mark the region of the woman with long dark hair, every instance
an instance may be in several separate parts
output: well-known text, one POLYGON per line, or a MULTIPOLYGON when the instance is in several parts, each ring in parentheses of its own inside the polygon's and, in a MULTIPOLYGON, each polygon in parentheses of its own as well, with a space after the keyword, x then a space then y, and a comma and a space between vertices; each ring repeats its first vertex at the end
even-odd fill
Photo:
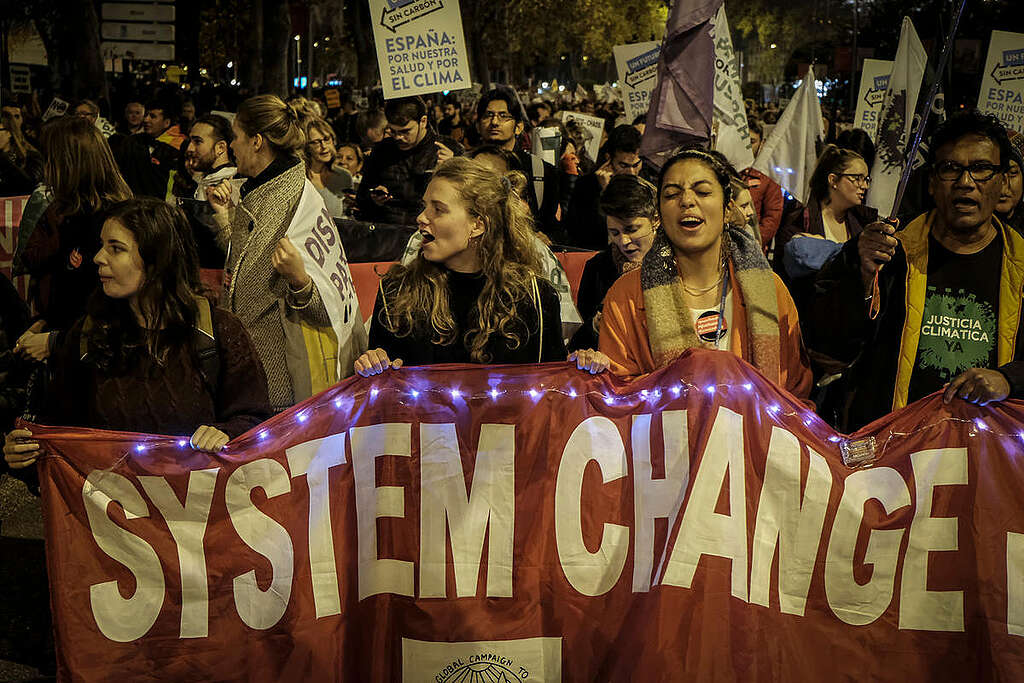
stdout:
MULTIPOLYGON (((51 379, 38 420, 50 424, 187 436, 192 448, 213 452, 271 415, 263 370, 247 332, 236 316, 212 306, 200 293, 198 260, 186 217, 180 210, 156 199, 143 198, 117 203, 106 213, 101 234, 101 248, 92 256, 102 287, 89 301, 88 312, 60 340, 49 360, 51 379)), ((5 459, 13 470, 31 465, 43 452, 27 430, 13 430, 4 445, 5 459)))
POLYGON ((728 169, 715 157, 701 150, 686 150, 671 158, 661 169, 658 186, 661 227, 640 268, 627 272, 611 287, 605 299, 599 337, 600 350, 611 359, 613 373, 633 378, 666 366, 691 347, 729 351, 755 366, 766 376, 801 399, 809 395, 812 379, 802 344, 798 316, 787 289, 769 267, 758 240, 752 233, 727 221, 733 187, 728 169))
POLYGON ((444 162, 433 175, 424 195, 424 208, 416 220, 423 239, 419 255, 408 265, 394 265, 381 281, 370 327, 370 349, 355 362, 355 370, 364 377, 405 365, 425 365, 450 362, 490 364, 559 361, 565 360, 558 296, 543 274, 533 242, 533 222, 528 208, 517 194, 526 180, 519 172, 499 175, 479 161, 457 157, 444 162))
POLYGON ((99 284, 97 269, 90 256, 99 250, 102 214, 113 204, 132 197, 131 191, 121 175, 107 142, 96 127, 82 117, 66 117, 46 123, 41 134, 45 181, 53 196, 53 200, 31 236, 22 255, 22 262, 32 277, 32 295, 39 318, 17 344, 18 351, 37 360, 46 359, 56 340, 54 332, 68 329, 85 311, 86 301, 99 284))

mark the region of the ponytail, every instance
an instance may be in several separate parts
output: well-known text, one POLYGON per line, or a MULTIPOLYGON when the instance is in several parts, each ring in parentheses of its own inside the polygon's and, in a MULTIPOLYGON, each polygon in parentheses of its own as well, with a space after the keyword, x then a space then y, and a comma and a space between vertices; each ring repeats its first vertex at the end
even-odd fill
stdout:
POLYGON ((816 201, 821 202, 829 198, 829 175, 843 173, 854 160, 864 160, 861 155, 851 150, 840 148, 833 144, 827 144, 822 151, 809 181, 810 201, 816 201))
POLYGON ((301 115, 293 105, 287 104, 275 95, 259 95, 244 101, 240 106, 236 116, 239 127, 249 136, 262 135, 276 156, 300 156, 305 146, 306 137, 299 123, 301 115))

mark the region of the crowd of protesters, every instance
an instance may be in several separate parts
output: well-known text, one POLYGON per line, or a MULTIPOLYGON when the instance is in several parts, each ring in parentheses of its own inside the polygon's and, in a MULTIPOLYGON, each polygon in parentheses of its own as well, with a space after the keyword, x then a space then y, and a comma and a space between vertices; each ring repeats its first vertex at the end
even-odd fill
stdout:
MULTIPOLYGON (((926 170, 918 176, 927 205, 900 231, 865 203, 874 156, 870 135, 831 123, 803 205, 759 170, 734 168, 721 153, 696 147, 680 150, 657 170, 640 159, 643 120, 626 121, 617 103, 574 102, 571 109, 600 116, 606 123, 595 159, 586 152, 589 134, 548 99, 527 102, 511 88, 497 87, 468 102, 456 96, 396 99, 359 111, 350 97, 329 112, 322 101, 261 95, 242 101, 231 114, 199 111, 173 91, 127 101, 114 131, 102 131, 103 112, 95 102, 81 99, 51 121, 7 103, 0 114, 0 195, 30 195, 19 232, 15 272, 30 275, 30 301, 22 301, 8 280, 0 281, 0 417, 5 431, 4 465, 34 487, 34 464, 46 448, 13 422, 21 415, 42 423, 183 435, 195 449, 214 452, 251 427, 340 380, 346 374, 372 375, 414 365, 454 362, 490 364, 571 361, 582 370, 638 377, 668 364, 689 348, 719 349, 741 357, 842 431, 850 432, 933 391, 981 405, 1024 395, 1024 205, 1021 174, 1024 136, 975 111, 957 114, 941 125, 930 140, 926 170), (287 234, 307 187, 335 220, 400 228, 398 262, 381 279, 372 313, 337 366, 320 356, 333 334, 325 303, 287 234), (577 297, 573 298, 551 249, 597 251, 584 268, 577 297), (530 138, 539 127, 558 130, 554 157, 536 154, 530 138), (213 293, 199 269, 221 273, 213 293)), ((755 156, 779 116, 778 107, 748 104, 749 128, 755 156)), ((374 253, 386 231, 352 232, 346 250, 374 253)))
MULTIPOLYGON (((512 356, 525 363, 533 334, 548 325, 554 296, 561 311, 559 343, 630 377, 650 372, 691 345, 732 350, 812 404, 837 428, 851 430, 916 396, 959 383, 963 374, 954 352, 937 368, 933 358, 906 358, 898 394, 863 415, 849 409, 859 401, 854 369, 876 361, 896 369, 896 360, 865 353, 855 339, 874 338, 886 324, 914 337, 887 299, 893 287, 919 293, 920 283, 893 283, 897 268, 882 269, 881 317, 843 310, 855 331, 836 341, 836 310, 821 293, 859 287, 836 279, 838 264, 857 265, 866 277, 872 263, 907 260, 909 234, 880 222, 877 210, 864 204, 875 152, 868 134, 833 122, 810 181, 808 201, 801 205, 760 170, 735 168, 715 150, 690 149, 657 170, 640 160, 643 121, 626 121, 616 102, 526 100, 511 88, 498 86, 469 102, 462 96, 394 99, 360 111, 351 96, 330 112, 322 100, 260 96, 242 102, 232 114, 199 111, 173 90, 126 102, 115 132, 101 135, 101 108, 86 98, 46 124, 9 103, 0 115, 0 195, 31 194, 39 218, 21 229, 15 269, 30 275, 33 317, 25 330, 8 330, 9 342, 24 363, 43 363, 64 343, 108 284, 102 275, 103 230, 115 206, 149 197, 175 208, 173 220, 202 268, 223 270, 218 315, 236 315, 250 336, 265 377, 270 411, 281 411, 323 386, 289 366, 310 366, 299 341, 305 328, 328 328, 327 314, 295 248, 284 235, 307 180, 336 219, 404 227, 408 242, 401 262, 383 280, 368 332, 374 368, 415 339, 416 357, 485 362, 512 356), (550 248, 599 251, 586 266, 576 300, 548 287, 550 248), (480 205, 482 168, 500 184, 524 218, 479 219, 494 208, 480 205), (606 122, 595 160, 586 151, 588 134, 558 106, 599 116, 606 122), (537 128, 557 128, 556 155, 542 159, 529 142, 537 128), (456 209, 474 218, 449 235, 456 209), (502 306, 532 299, 533 314, 502 306), (750 311, 764 308, 772 322, 765 328, 750 311), (424 338, 439 348, 422 354, 424 338), (446 290, 449 301, 427 304, 446 290), (526 325, 522 331, 509 328, 512 318, 526 325), (770 354, 758 339, 772 337, 770 354)), ((965 220, 982 233, 989 274, 1005 271, 1024 219, 1021 196, 1021 135, 979 114, 960 114, 944 125, 994 154, 984 172, 957 161, 958 137, 932 147, 933 164, 922 178, 932 206, 914 248, 936 250, 924 257, 941 286, 963 288, 993 312, 990 339, 1007 338, 1012 312, 1000 309, 998 280, 974 287, 950 275, 977 254, 978 240, 965 243, 942 221, 965 220)), ((996 400, 1021 390, 1014 366, 1018 346, 992 343, 987 350, 987 388, 960 392, 979 401, 996 400)), ((777 106, 746 103, 754 155, 780 115, 777 106)), ((121 340, 125 347, 160 364, 167 359, 160 343, 121 340)), ((345 247, 373 251, 370 232, 345 247)), ((128 427, 90 417, 77 421, 88 426, 128 427)), ((11 404, 4 417, 8 425, 27 406, 11 404)), ((345 370, 365 370, 366 358, 352 357, 345 370)), ((183 272, 195 294, 203 293, 200 281, 183 272)), ((532 359, 554 360, 554 347, 532 359)), ((28 392, 28 414, 39 414, 28 392)))

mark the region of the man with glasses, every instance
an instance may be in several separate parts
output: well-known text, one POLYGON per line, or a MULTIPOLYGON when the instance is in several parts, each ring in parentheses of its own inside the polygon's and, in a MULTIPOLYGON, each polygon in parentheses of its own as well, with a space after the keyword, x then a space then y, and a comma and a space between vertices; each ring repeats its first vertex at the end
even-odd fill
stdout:
POLYGON ((559 170, 536 155, 526 151, 518 146, 519 137, 525 132, 525 112, 515 92, 505 86, 497 86, 483 95, 477 105, 477 126, 482 145, 492 145, 516 154, 528 182, 523 194, 535 218, 537 230, 554 240, 559 240, 563 232, 561 224, 561 203, 566 186, 559 170))
POLYGON ((980 405, 1024 395, 1024 329, 1020 294, 1024 285, 1024 239, 993 216, 1010 158, 1010 144, 1005 130, 997 118, 973 112, 953 116, 936 130, 929 148, 929 192, 936 206, 901 230, 882 222, 873 223, 845 246, 818 274, 815 300, 804 330, 809 349, 845 365, 850 391, 837 426, 848 432, 940 389, 946 404, 958 398, 980 405))
POLYGON ((375 144, 365 163, 356 201, 361 220, 407 225, 414 225, 419 210, 420 200, 433 171, 443 161, 462 153, 462 147, 451 139, 437 136, 428 123, 425 104, 421 98, 414 96, 387 101, 384 112, 389 136, 375 144))
POLYGON ((638 176, 642 163, 638 153, 642 135, 633 125, 624 124, 613 129, 602 151, 602 163, 594 172, 582 177, 576 182, 568 208, 567 218, 569 241, 573 246, 599 251, 608 244, 608 234, 604 219, 599 208, 600 198, 612 177, 620 175, 638 176))

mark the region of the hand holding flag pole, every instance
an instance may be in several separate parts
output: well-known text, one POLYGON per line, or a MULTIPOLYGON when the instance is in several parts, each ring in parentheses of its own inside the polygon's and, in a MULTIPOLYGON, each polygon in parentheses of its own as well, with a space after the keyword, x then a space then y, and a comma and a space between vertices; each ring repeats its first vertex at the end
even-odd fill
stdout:
MULTIPOLYGON (((959 4, 941 54, 935 76, 927 96, 921 103, 917 118, 919 122, 913 134, 911 142, 904 157, 904 165, 896 192, 891 214, 884 222, 894 227, 896 231, 901 229, 897 214, 910 179, 914 161, 922 141, 928 118, 931 113, 934 100, 937 94, 942 75, 948 63, 952 50, 955 37, 967 0, 961 0, 959 4)), ((873 321, 880 312, 879 274, 883 264, 879 264, 875 271, 872 281, 871 301, 869 315, 873 321)))

